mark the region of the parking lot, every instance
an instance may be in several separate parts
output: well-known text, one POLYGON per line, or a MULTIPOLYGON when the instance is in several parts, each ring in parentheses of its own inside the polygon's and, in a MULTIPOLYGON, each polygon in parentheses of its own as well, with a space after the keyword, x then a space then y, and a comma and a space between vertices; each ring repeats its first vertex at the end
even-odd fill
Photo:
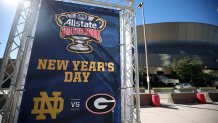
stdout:
POLYGON ((173 104, 167 103, 167 100, 168 94, 159 94, 160 96, 161 103, 161 107, 155 107, 149 106, 141 107, 140 111, 141 117, 141 123, 218 123, 218 102, 205 104, 173 104))

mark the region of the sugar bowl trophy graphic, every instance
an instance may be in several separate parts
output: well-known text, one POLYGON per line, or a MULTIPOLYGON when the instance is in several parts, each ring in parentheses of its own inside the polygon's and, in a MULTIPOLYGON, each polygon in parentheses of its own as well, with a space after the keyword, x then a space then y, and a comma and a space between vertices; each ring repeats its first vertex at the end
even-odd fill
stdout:
POLYGON ((55 18, 55 19, 57 23, 60 27, 60 38, 65 39, 69 39, 73 42, 67 46, 67 50, 71 52, 78 53, 89 53, 93 51, 93 49, 91 45, 89 43, 93 42, 100 43, 102 42, 101 33, 101 32, 106 26, 106 21, 103 19, 97 16, 88 14, 84 12, 67 12, 65 13, 57 14, 55 18))

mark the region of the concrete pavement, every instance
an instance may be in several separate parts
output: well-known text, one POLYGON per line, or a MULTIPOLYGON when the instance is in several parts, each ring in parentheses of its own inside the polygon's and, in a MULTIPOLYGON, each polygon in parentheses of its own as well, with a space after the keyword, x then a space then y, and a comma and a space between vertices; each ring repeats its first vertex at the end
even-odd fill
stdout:
POLYGON ((141 117, 141 123, 218 123, 218 102, 206 104, 189 104, 185 105, 181 104, 171 104, 167 103, 167 94, 159 94, 160 96, 161 103, 161 107, 153 107, 151 106, 141 107, 140 111, 141 117))

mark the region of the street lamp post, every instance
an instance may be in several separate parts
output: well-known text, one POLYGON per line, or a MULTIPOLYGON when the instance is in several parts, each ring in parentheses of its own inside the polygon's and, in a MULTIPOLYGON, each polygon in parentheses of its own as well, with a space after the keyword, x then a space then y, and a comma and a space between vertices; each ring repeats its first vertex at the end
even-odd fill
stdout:
POLYGON ((141 3, 137 6, 137 8, 141 8, 142 12, 142 17, 143 25, 143 29, 144 41, 145 47, 144 45, 145 49, 145 53, 146 67, 146 73, 147 75, 146 76, 148 89, 149 95, 151 93, 150 84, 150 82, 148 70, 148 60, 147 45, 146 35, 145 28, 145 24, 144 11, 144 7, 143 2, 139 2, 141 3))

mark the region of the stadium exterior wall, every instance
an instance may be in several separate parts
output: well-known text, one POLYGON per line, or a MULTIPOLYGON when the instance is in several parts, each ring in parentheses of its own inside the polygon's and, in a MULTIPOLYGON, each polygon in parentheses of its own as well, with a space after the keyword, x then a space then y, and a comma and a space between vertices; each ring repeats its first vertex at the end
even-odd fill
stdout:
MULTIPOLYGON (((174 59, 179 59, 186 56, 193 58, 199 59, 202 63, 205 68, 214 70, 218 70, 218 26, 200 23, 186 22, 170 22, 166 23, 146 24, 146 34, 148 50, 148 54, 149 74, 155 74, 159 71, 163 71, 166 74, 171 74, 170 70, 168 69, 171 65, 174 59)), ((139 66, 141 66, 141 70, 145 65, 145 61, 143 33, 143 25, 137 26, 139 57, 139 66)))

